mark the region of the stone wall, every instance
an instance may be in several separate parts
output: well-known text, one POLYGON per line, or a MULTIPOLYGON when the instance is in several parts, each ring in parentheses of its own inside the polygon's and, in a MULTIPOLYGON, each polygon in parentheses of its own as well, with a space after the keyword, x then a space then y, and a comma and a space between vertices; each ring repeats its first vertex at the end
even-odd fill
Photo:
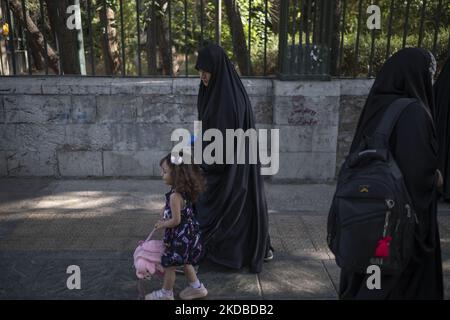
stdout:
POLYGON ((326 181, 334 178, 336 161, 336 144, 338 132, 339 110, 339 82, 288 82, 274 81, 274 118, 273 127, 280 130, 280 170, 276 178, 283 179, 295 179, 311 181, 326 181))
MULTIPOLYGON (((160 175, 159 159, 171 149, 170 135, 175 128, 185 128, 193 132, 193 122, 197 117, 196 102, 199 82, 197 78, 189 79, 58 77, 24 77, 17 78, 1 77, 0 82, 0 176, 104 177, 155 177, 160 175)), ((243 79, 252 104, 258 128, 280 128, 280 171, 270 179, 281 181, 329 181, 335 178, 336 167, 342 160, 351 139, 353 129, 371 82, 360 80, 335 80, 327 82, 285 82, 268 79, 243 79)))
POLYGON ((341 90, 339 116, 339 132, 337 144, 337 155, 336 168, 337 173, 345 158, 349 151, 357 125, 358 120, 366 99, 374 80, 340 80, 341 90))

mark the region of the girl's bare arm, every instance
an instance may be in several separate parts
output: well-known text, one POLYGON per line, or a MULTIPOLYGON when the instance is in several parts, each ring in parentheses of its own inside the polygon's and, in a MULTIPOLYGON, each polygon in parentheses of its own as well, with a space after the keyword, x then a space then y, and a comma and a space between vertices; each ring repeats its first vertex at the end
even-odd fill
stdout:
POLYGON ((172 218, 167 220, 162 221, 158 221, 155 226, 155 228, 159 229, 160 228, 173 228, 179 225, 181 221, 181 211, 183 203, 183 199, 181 195, 180 194, 175 192, 170 197, 170 206, 172 214, 172 218))

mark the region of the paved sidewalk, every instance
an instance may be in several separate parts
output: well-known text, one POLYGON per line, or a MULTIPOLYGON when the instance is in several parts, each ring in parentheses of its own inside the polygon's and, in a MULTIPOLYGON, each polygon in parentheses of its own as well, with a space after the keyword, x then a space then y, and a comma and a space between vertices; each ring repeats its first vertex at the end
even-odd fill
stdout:
MULTIPOLYGON (((163 194, 167 188, 160 180, 63 180, 41 179, 9 179, 0 179, 0 299, 141 299, 144 294, 161 286, 160 280, 137 281, 134 272, 132 254, 139 240, 145 238, 156 220, 163 205, 163 194), (81 269, 81 290, 68 290, 65 283, 70 275, 65 272, 69 265, 78 265, 81 269)), ((234 272, 207 263, 201 266, 199 276, 210 292, 208 299, 336 299, 339 271, 326 245, 325 236, 327 212, 334 189, 334 185, 280 185, 266 184, 270 218, 270 232, 275 250, 275 260, 264 265, 264 271, 258 275, 250 274, 245 270, 234 272)), ((441 205, 440 211, 441 233, 445 278, 446 298, 450 297, 450 205, 441 205)), ((176 294, 185 286, 184 276, 177 276, 176 294)))

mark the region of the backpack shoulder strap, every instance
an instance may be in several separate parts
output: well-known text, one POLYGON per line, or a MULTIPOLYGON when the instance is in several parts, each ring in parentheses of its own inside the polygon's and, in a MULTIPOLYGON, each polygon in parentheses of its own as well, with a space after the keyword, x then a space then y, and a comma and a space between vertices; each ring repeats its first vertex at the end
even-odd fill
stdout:
POLYGON ((414 98, 401 98, 394 101, 387 109, 384 114, 380 123, 374 132, 372 137, 379 136, 382 138, 384 142, 388 142, 394 128, 400 116, 405 109, 411 104, 418 101, 414 98))

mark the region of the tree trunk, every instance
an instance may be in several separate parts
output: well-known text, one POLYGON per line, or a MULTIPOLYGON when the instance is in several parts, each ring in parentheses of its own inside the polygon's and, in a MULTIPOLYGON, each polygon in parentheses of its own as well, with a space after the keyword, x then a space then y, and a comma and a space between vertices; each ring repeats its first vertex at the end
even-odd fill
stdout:
POLYGON ((73 4, 73 1, 65 0, 46 0, 48 15, 51 27, 56 37, 55 42, 57 42, 57 47, 61 60, 62 70, 64 74, 80 74, 79 61, 78 62, 77 34, 77 30, 69 30, 66 24, 68 16, 66 12, 68 6, 73 4))
POLYGON ((162 63, 162 75, 170 75, 175 74, 174 70, 171 70, 171 66, 175 63, 174 62, 172 51, 170 47, 169 40, 169 32, 168 19, 163 18, 169 13, 166 11, 163 12, 163 8, 166 6, 167 0, 158 0, 160 9, 163 14, 156 16, 157 41, 159 47, 159 51, 160 59, 162 63))
POLYGON ((242 22, 239 9, 236 4, 236 0, 231 0, 227 1, 224 1, 225 5, 226 12, 229 24, 231 31, 233 46, 233 52, 236 58, 239 68, 241 75, 248 75, 252 74, 251 65, 248 55, 248 51, 246 43, 246 39, 242 22))
POLYGON ((272 4, 271 5, 268 9, 268 15, 270 16, 270 20, 272 21, 271 27, 273 27, 271 29, 274 34, 279 34, 279 27, 280 7, 280 0, 276 0, 269 2, 272 4))
MULTIPOLYGON (((31 50, 37 50, 41 56, 45 56, 44 38, 42 34, 36 25, 27 13, 25 20, 23 16, 23 12, 20 0, 9 0, 11 10, 16 18, 19 22, 24 28, 27 32, 29 40, 32 44, 31 50)), ((55 73, 59 73, 59 59, 57 55, 51 46, 47 43, 48 58, 49 68, 53 70, 55 73)))
POLYGON ((44 68, 44 56, 42 56, 35 42, 32 41, 31 37, 27 37, 27 45, 31 50, 31 54, 33 58, 34 63, 37 70, 43 70, 44 68))
POLYGON ((109 75, 117 74, 120 70, 121 66, 121 62, 119 46, 117 35, 117 29, 114 27, 115 23, 115 13, 110 7, 106 7, 106 15, 105 12, 105 8, 103 5, 100 11, 100 19, 103 27, 106 25, 106 33, 103 38, 102 44, 103 50, 103 54, 105 61, 105 66, 106 68, 105 73, 109 75))

